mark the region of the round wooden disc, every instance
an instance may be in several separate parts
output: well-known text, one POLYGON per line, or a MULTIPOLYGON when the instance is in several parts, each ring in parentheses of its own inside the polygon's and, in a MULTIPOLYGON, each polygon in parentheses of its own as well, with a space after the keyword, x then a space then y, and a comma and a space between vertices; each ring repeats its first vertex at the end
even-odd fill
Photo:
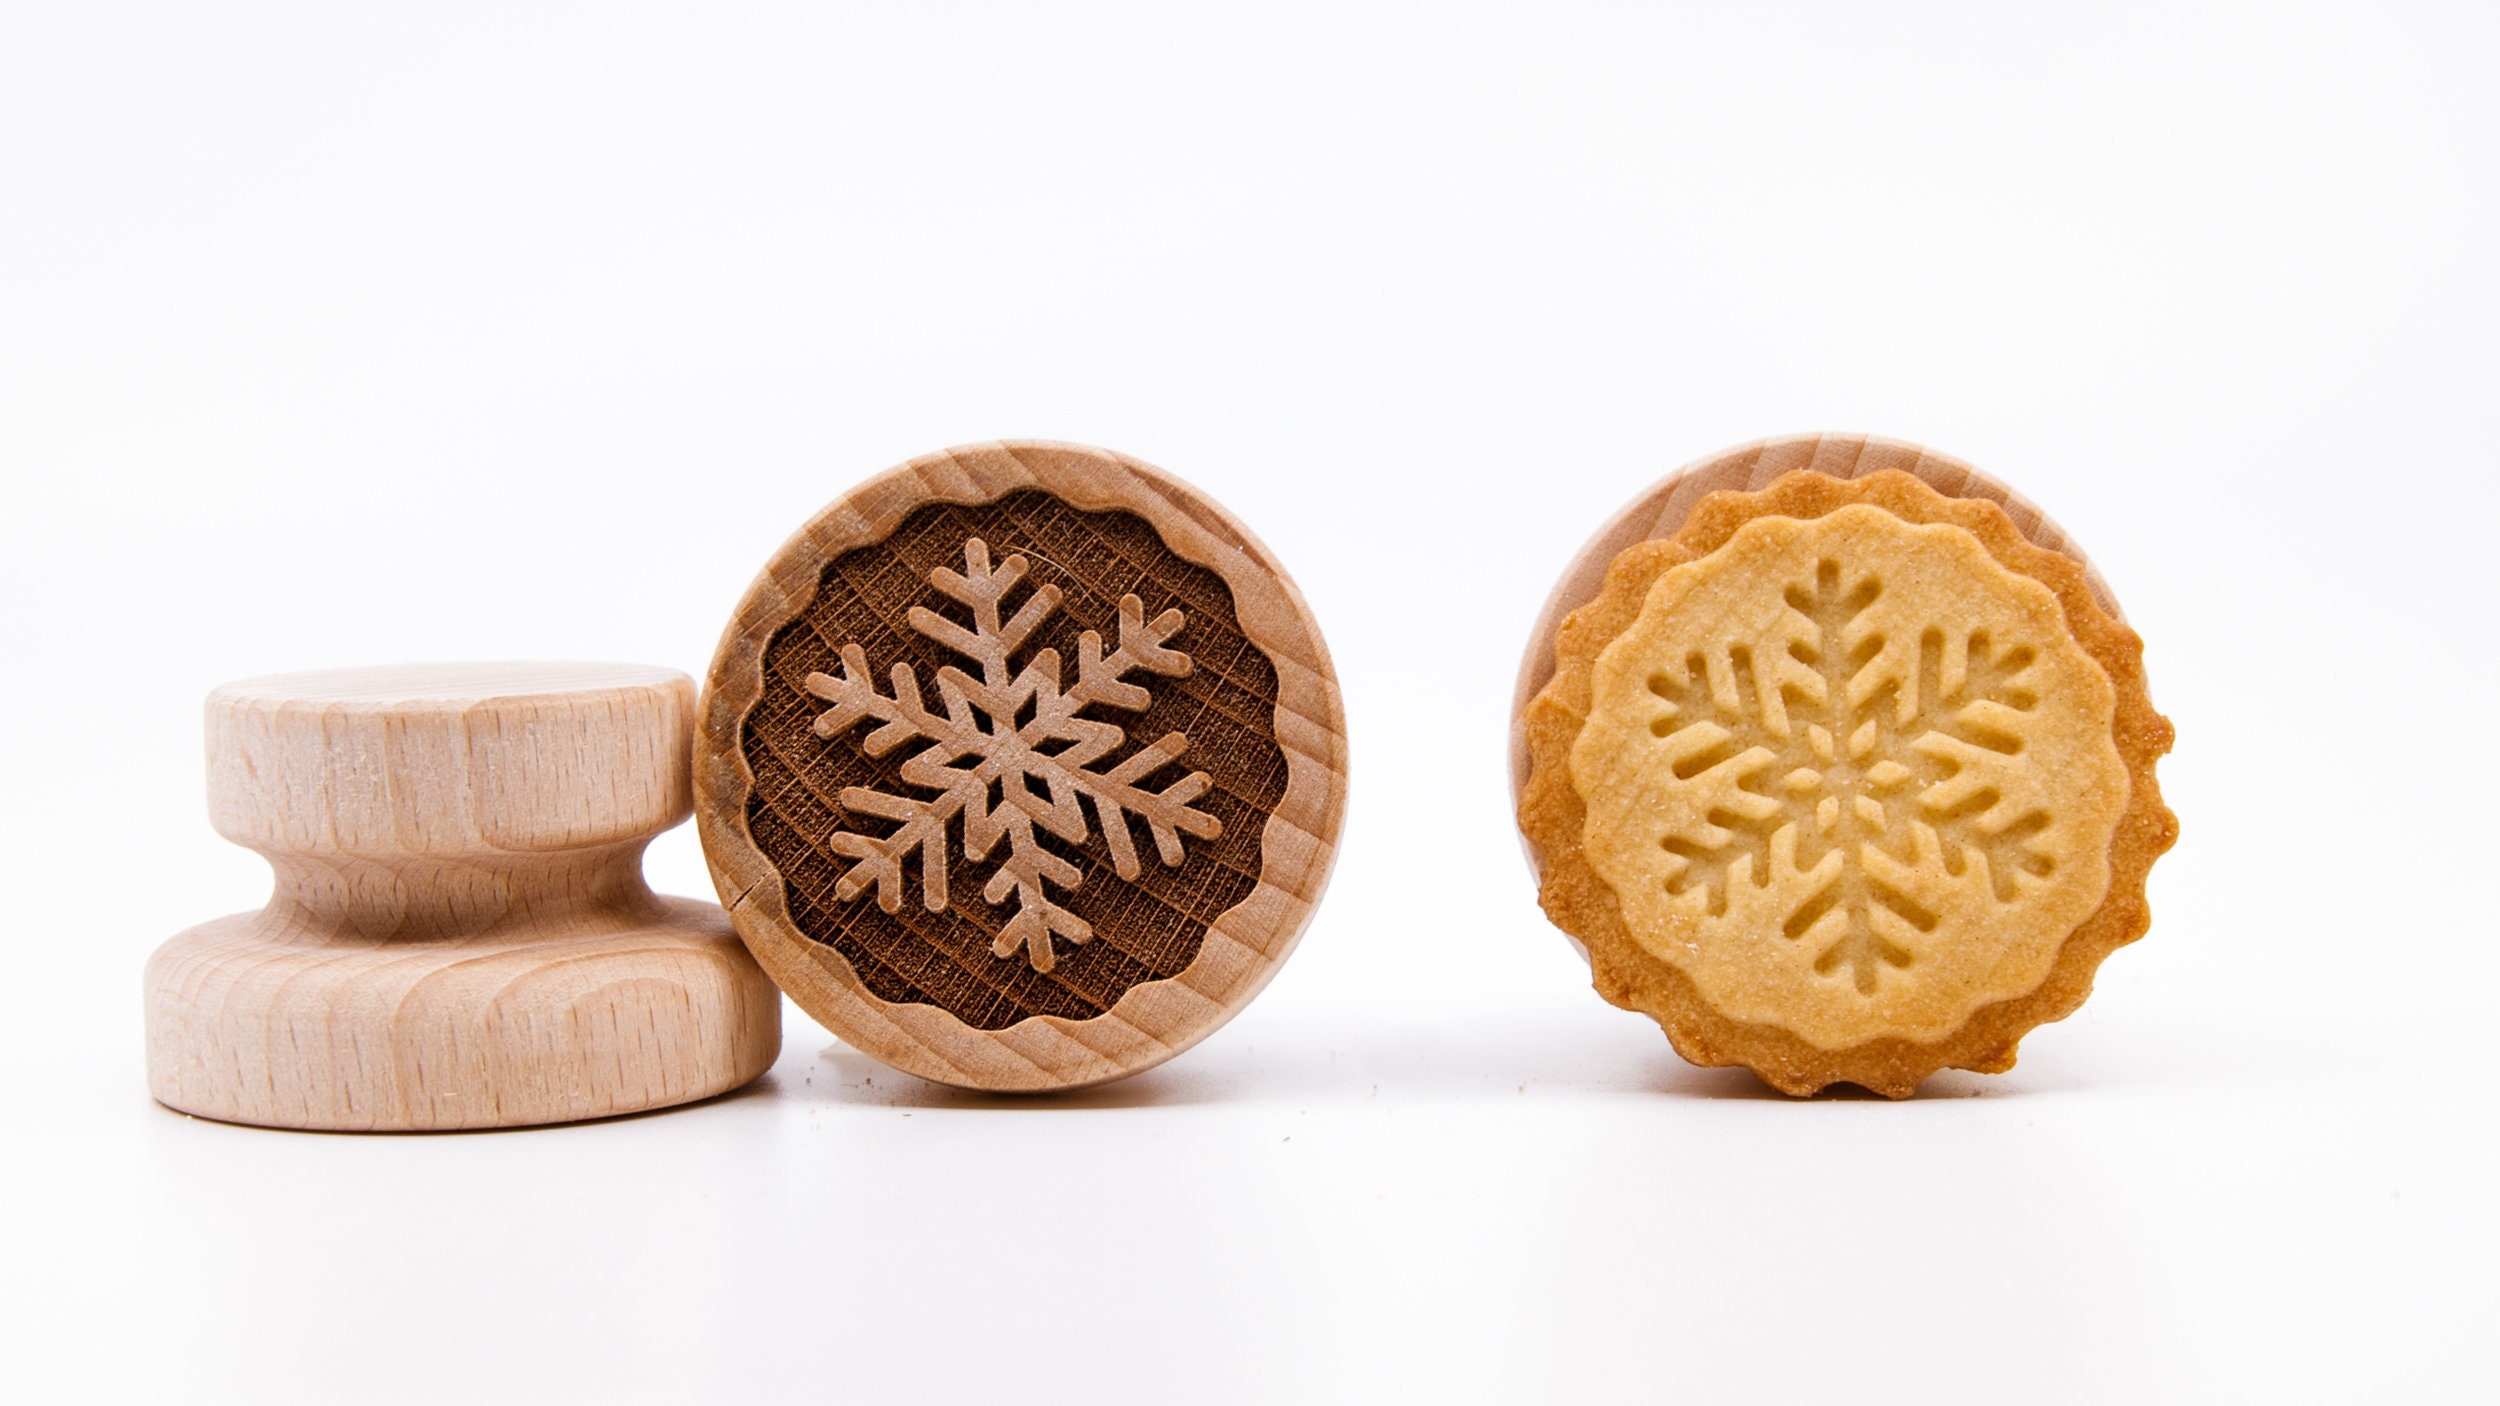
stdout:
POLYGON ((656 835, 686 819, 691 802, 686 743, 692 730, 693 682, 677 669, 620 663, 500 661, 405 664, 272 675, 229 682, 212 691, 206 706, 209 805, 212 823, 227 839, 254 849, 350 854, 533 854, 656 835))
MULTIPOLYGON (((1686 465, 1649 486, 1606 522, 1567 566, 1536 620, 1522 658, 1510 718, 1510 773, 1515 806, 1529 777, 1530 762, 1523 719, 1528 704, 1554 675, 1556 635, 1565 617, 1598 595, 1609 565, 1633 544, 1674 536, 1700 501, 1715 491, 1758 491, 1788 472, 1806 470, 1845 480, 1889 470, 1907 471, 1948 496, 1988 500, 2001 506, 2029 542, 2083 562, 2094 597, 2115 619, 2125 620, 2112 592, 2076 542, 2043 511, 1995 479, 1959 459, 1901 441, 1866 435, 1824 434, 1769 438, 1740 445, 1686 465)), ((1528 852, 1531 870, 1540 869, 1534 850, 1528 852)))
POLYGON ((905 1071, 948 1084, 998 1091, 1066 1090, 1133 1074, 1182 1052, 1252 1000, 1288 954, 1316 906, 1332 864, 1346 796, 1343 703, 1319 628, 1281 564, 1230 514, 1186 484, 1136 459, 1076 445, 1013 440, 916 458, 859 486, 812 519, 766 565, 727 628, 706 684, 695 773, 698 826, 723 904, 764 969, 809 1013, 855 1047, 905 1071))

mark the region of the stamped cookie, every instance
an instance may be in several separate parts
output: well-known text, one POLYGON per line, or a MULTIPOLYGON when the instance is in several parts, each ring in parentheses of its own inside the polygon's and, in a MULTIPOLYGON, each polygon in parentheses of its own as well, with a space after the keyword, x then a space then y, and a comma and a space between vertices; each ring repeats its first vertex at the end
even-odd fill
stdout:
POLYGON ((1899 1098, 1940 1067, 2004 1071, 2025 1032, 2078 1006, 2102 957, 2146 931, 2145 872, 2176 835, 2151 770, 2173 735, 2145 694, 2140 641, 2116 616, 2105 591, 2042 516, 1964 466, 1890 442, 1830 438, 1758 444, 1687 472, 1727 478, 1795 465, 1753 488, 1703 496, 1668 533, 1615 549, 1596 592, 1552 629, 1551 668, 1520 713, 1521 819, 1551 918, 1586 947, 1601 994, 1660 1020, 1679 1052, 1701 1065, 1743 1064, 1791 1094, 1847 1081, 1899 1098), (2003 503, 2035 522, 2029 539, 2003 503))
POLYGON ((763 966, 809 1013, 861 1050, 928 1079, 991 1090, 1048 1090, 1104 1082, 1162 1062, 1213 1030, 1258 992, 1297 939, 1327 878, 1344 803, 1344 740, 1338 688, 1318 629, 1285 572, 1239 522, 1185 484, 1132 459, 1076 446, 1016 441, 928 455, 866 483, 813 519, 764 569, 726 634, 708 682, 697 776, 698 821, 724 905, 763 966))

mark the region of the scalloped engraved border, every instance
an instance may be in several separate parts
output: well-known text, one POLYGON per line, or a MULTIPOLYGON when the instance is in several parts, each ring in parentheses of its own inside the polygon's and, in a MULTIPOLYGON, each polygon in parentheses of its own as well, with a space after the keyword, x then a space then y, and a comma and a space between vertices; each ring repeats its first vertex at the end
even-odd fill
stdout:
POLYGON ((1342 698, 1320 628, 1286 571, 1249 530, 1216 503, 1174 476, 1123 454, 1057 441, 1013 440, 962 446, 916 458, 861 483, 814 516, 775 553, 737 606, 708 673, 699 714, 695 776, 697 827, 721 902, 760 964, 801 1007, 848 1043, 892 1066, 933 1081, 980 1090, 1040 1092, 1082 1088, 1135 1074, 1177 1055, 1221 1026, 1257 995, 1295 947, 1326 888, 1346 807, 1347 750, 1342 698), (754 778, 737 743, 742 722, 764 693, 763 650, 773 633, 812 604, 826 564, 844 552, 883 541, 916 509, 933 501, 976 507, 1023 488, 1039 488, 1082 510, 1128 510, 1148 520, 1176 554, 1221 576, 1231 591, 1240 628, 1277 668, 1276 736, 1288 762, 1286 790, 1264 828, 1258 886, 1211 925, 1196 960, 1171 979, 1141 983, 1092 1020, 1034 1015, 998 1031, 981 1031, 932 1004, 886 1002, 868 991, 846 958, 801 934, 790 918, 780 872, 756 849, 745 820, 754 778))

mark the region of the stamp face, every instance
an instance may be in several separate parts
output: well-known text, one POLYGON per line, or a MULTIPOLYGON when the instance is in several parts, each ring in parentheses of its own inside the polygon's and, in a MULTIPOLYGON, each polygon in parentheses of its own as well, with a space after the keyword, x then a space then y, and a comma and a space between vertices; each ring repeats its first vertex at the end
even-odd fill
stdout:
POLYGON ((2109 886, 2108 845, 2128 796, 2127 772, 2110 734, 2115 699, 2106 673, 2073 642, 2050 590, 1997 564, 1970 533, 1948 524, 1912 525, 1879 508, 1857 504, 1812 520, 1755 518, 1715 553, 1662 574, 1632 626, 1605 648, 1594 667, 1591 713, 1570 754, 1572 780, 1587 808, 1581 843, 1589 863, 1615 890, 1634 941, 1687 973, 1718 1010, 1737 1019, 1783 1026, 1824 1049, 1884 1036, 1932 1039, 1955 1028, 1976 1008, 2038 987, 2068 933, 2101 903, 2109 886))
POLYGON ((880 1000, 934 1004, 975 1029, 998 1030, 1034 1014, 1095 1019, 1138 983, 1174 977, 1196 959, 1210 923, 1256 888, 1264 823, 1286 788, 1286 759, 1275 738, 1276 668, 1241 631, 1231 592, 1218 574, 1182 559, 1135 513, 1082 511, 1034 489, 981 505, 929 504, 909 514, 891 537, 828 561, 812 603, 774 633, 764 653, 765 693, 741 729, 740 748, 755 778, 747 821, 757 847, 781 871, 798 931, 840 952, 880 1000))
POLYGON ((859 483, 814 516, 766 562, 725 629, 704 688, 694 764, 695 814, 712 878, 742 940, 789 998, 854 1048, 915 1075, 968 1088, 1046 1093, 1119 1079, 1170 1059, 1222 1025, 1258 994, 1298 943, 1331 873, 1347 795, 1343 704, 1319 627, 1283 567, 1245 526, 1193 486, 1136 459, 1080 445, 1027 440, 970 445, 920 457, 859 483))

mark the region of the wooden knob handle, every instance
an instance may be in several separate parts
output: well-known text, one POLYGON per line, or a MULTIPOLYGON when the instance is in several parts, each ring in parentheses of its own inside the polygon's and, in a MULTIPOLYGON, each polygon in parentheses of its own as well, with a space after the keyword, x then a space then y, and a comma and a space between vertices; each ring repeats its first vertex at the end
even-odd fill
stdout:
POLYGON ((208 793, 215 828, 267 857, 276 879, 268 907, 194 928, 165 944, 148 965, 150 1087, 162 1103, 209 1117, 281 1126, 376 1130, 506 1126, 612 1115, 703 1098, 754 1078, 778 1052, 778 995, 714 905, 652 894, 639 867, 648 840, 689 815, 693 683, 675 670, 607 664, 450 664, 270 676, 221 686, 207 700, 208 793))
POLYGON ((208 783, 212 822, 226 838, 262 852, 362 856, 480 857, 588 848, 655 836, 689 816, 692 682, 676 670, 621 664, 431 664, 267 676, 225 684, 206 700, 208 783))
POLYGON ((269 676, 220 686, 205 705, 211 823, 227 838, 263 853, 277 876, 276 906, 291 907, 305 923, 373 938, 443 938, 490 930, 522 914, 542 936, 641 919, 651 910, 638 859, 646 842, 690 814, 691 680, 674 670, 615 664, 430 664, 269 676))

